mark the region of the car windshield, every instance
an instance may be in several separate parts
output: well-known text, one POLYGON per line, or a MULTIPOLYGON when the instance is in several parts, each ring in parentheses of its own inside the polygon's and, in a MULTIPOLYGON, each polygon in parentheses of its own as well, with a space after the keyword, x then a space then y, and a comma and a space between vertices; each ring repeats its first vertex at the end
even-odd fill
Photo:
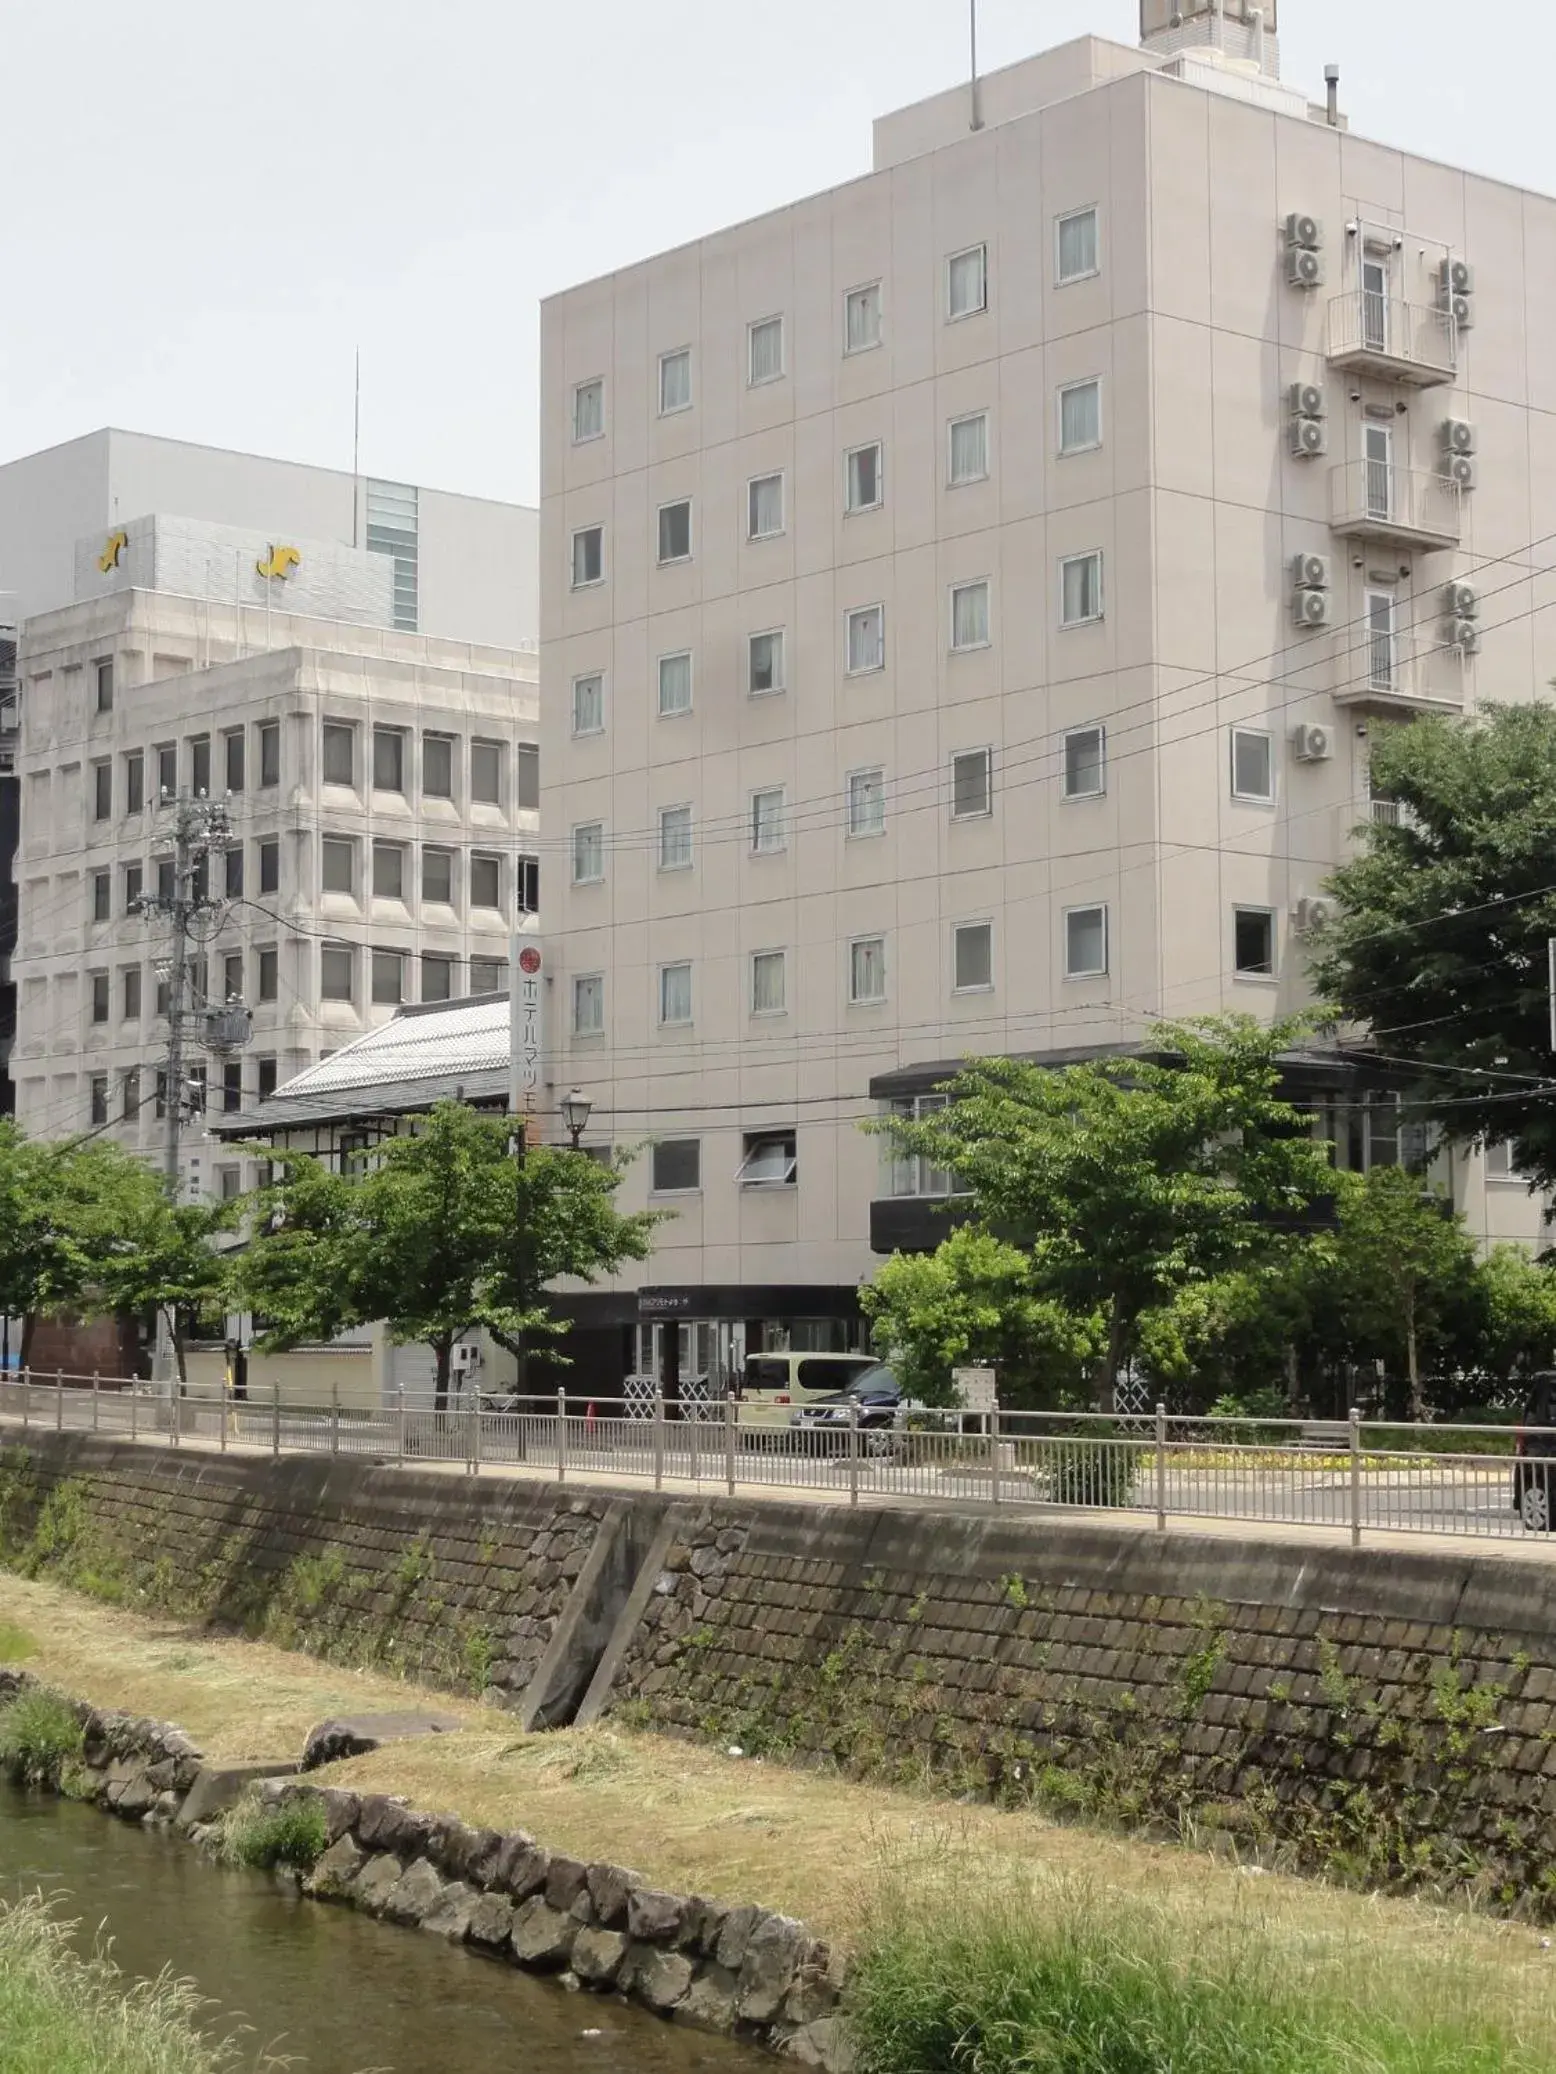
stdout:
POLYGON ((900 1386, 893 1372, 884 1364, 878 1363, 863 1371, 851 1380, 841 1394, 852 1397, 881 1394, 888 1391, 898 1391, 900 1386))

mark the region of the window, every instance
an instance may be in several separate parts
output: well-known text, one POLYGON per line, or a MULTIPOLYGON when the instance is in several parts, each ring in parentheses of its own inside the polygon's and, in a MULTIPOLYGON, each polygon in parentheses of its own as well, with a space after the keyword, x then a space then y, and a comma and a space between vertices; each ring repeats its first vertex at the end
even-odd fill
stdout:
POLYGON ((951 649, 956 652, 990 646, 990 588, 986 579, 975 582, 954 586, 951 592, 951 649))
POLYGON ((754 952, 751 962, 751 1013, 761 1016, 783 1015, 786 1011, 786 954, 782 949, 754 952))
POLYGON ((1105 975, 1108 969, 1108 911, 1104 905, 1065 910, 1064 921, 1065 978, 1070 979, 1105 975))
POLYGON ((404 901, 404 874, 405 852, 403 845, 375 841, 372 847, 372 892, 375 899, 404 901))
POLYGON ((257 973, 256 998, 259 1003, 274 1003, 278 998, 278 950, 273 946, 264 946, 256 949, 257 973))
POLYGON ((852 450, 846 455, 846 509, 850 514, 880 507, 883 500, 882 446, 878 441, 852 450))
POLYGON ((1056 222, 1056 265, 1057 281, 1061 285, 1096 274, 1099 270, 1098 214, 1094 206, 1060 216, 1056 222))
POLYGON ((424 797, 452 800, 454 793, 453 780, 454 742, 452 736, 437 734, 426 734, 423 738, 422 788, 424 797))
POLYGON ((96 711, 100 714, 111 713, 114 707, 114 661, 110 658, 97 660, 95 667, 96 689, 96 711))
POLYGON ((784 524, 784 480, 781 472, 751 479, 748 484, 748 537, 752 542, 782 534, 784 524))
MULTIPOLYGON (((223 1164, 215 1169, 218 1199, 224 1202, 236 1201, 242 1193, 241 1178, 241 1167, 235 1164, 223 1164)), ((238 1101, 232 1106, 241 1108, 241 1088, 238 1101)))
POLYGON ((157 763, 157 786, 159 799, 170 799, 176 796, 178 789, 177 754, 176 745, 159 745, 155 752, 157 763))
POLYGON ((278 721, 260 723, 258 730, 260 771, 259 782, 262 789, 280 784, 280 727, 278 721))
POLYGON ((159 902, 168 903, 173 900, 175 892, 175 865, 173 857, 163 856, 156 860, 157 891, 156 896, 159 902))
POLYGON ((222 960, 223 971, 222 994, 224 1001, 241 1001, 243 993, 243 954, 239 951, 225 954, 222 960))
POLYGON ((540 862, 537 856, 521 853, 514 857, 515 877, 515 903, 518 914, 533 914, 539 911, 540 862))
POLYGON ((322 892, 350 895, 355 893, 355 841, 350 838, 325 836, 321 838, 321 888, 322 892))
POLYGON ((235 843, 224 852, 224 895, 228 898, 240 898, 244 890, 244 852, 240 843, 235 843))
POLYGON ((659 870, 666 871, 689 869, 693 861, 692 838, 692 809, 690 805, 678 805, 660 810, 659 816, 659 870))
POLYGON ((1261 802, 1273 802, 1275 782, 1272 736, 1268 731, 1233 728, 1231 734, 1231 787, 1234 797, 1261 802))
POLYGON ((154 1014, 157 1019, 166 1019, 169 1014, 171 995, 171 983, 168 979, 160 978, 156 982, 154 1014))
POLYGON ((952 818, 958 820, 989 816, 992 812, 992 750, 985 748, 956 753, 951 760, 952 818))
POLYGON ((1099 551, 1065 558, 1061 563, 1061 625, 1070 627, 1101 619, 1103 607, 1102 574, 1102 556, 1099 551))
POLYGON ((660 657, 658 664, 658 710, 660 717, 671 717, 691 711, 692 703, 692 657, 688 651, 660 657))
POLYGON ((325 784, 350 787, 355 783, 354 750, 355 730, 350 724, 325 721, 322 730, 322 780, 325 784))
POLYGON ((90 973, 90 1020, 95 1025, 108 1023, 110 1017, 110 985, 109 974, 105 971, 90 973))
POLYGON ((751 848, 755 854, 775 854, 786 847, 785 814, 786 796, 784 787, 760 789, 751 795, 751 848))
POLYGON ((748 1133, 743 1136, 741 1164, 734 1177, 742 1187, 783 1187, 797 1185, 797 1135, 794 1130, 748 1133))
POLYGON ((992 955, 992 925, 986 922, 957 925, 953 937, 953 987, 956 992, 991 991, 993 986, 992 955))
POLYGON ((1100 725, 1067 732, 1063 738, 1062 792, 1065 799, 1100 797, 1106 791, 1106 732, 1100 725))
POLYGON ((130 1021, 140 1019, 142 1004, 142 972, 139 965, 124 967, 121 976, 121 998, 123 1019, 130 1021))
POLYGON ((400 794, 404 794, 404 734, 399 728, 375 727, 373 734, 373 789, 400 794))
POLYGON ((849 674, 860 674, 884 668, 884 609, 880 604, 851 610, 847 615, 847 669, 849 674))
POLYGON ((93 764, 94 819, 102 822, 112 816, 112 765, 110 761, 104 760, 93 764))
POLYGON ((659 998, 658 1021, 663 1026, 688 1025, 692 1020, 692 968, 689 961, 660 966, 658 978, 659 998))
POLYGON ((581 443, 601 437, 604 431, 604 382, 600 377, 576 385, 573 392, 573 443, 581 443))
POLYGON ((849 945, 849 1002, 855 1005, 877 1004, 886 1000, 885 939, 881 935, 853 940, 849 945))
POLYGON ((241 794, 245 788, 245 754, 246 744, 244 732, 240 729, 227 732, 224 736, 224 779, 225 789, 228 794, 241 794))
POLYGON ((193 895, 196 901, 204 901, 210 897, 210 857, 208 852, 200 852, 194 859, 191 874, 191 883, 193 895))
MULTIPOLYGON (((952 1174, 931 1164, 928 1159, 891 1148, 889 1152, 891 1163, 891 1192, 896 1197, 945 1197, 965 1192, 952 1174)), ((905 1121, 924 1121, 946 1107, 947 1097, 941 1093, 898 1098, 891 1103, 889 1113, 905 1121)))
POLYGON ((947 262, 947 312, 950 319, 955 320, 981 312, 987 307, 987 280, 986 247, 981 244, 952 255, 947 262))
POLYGON ((108 1075, 92 1075, 89 1084, 89 1123, 94 1126, 106 1125, 108 1121, 108 1075))
POLYGON ((470 907, 501 912, 501 859, 494 855, 473 853, 469 865, 469 897, 470 907))
POLYGON ((275 1055, 261 1055, 256 1059, 257 1073, 257 1092, 260 1099, 267 1099, 274 1095, 278 1082, 278 1063, 275 1055))
POLYGON ((597 672, 574 679, 572 689, 572 733, 576 737, 601 733, 604 729, 604 703, 603 676, 597 672))
POLYGON ((472 958, 470 962, 470 990, 472 994, 507 993, 509 984, 509 968, 507 959, 472 958))
POLYGON ((144 753, 138 749, 127 753, 124 758, 125 792, 125 813, 140 812, 144 807, 145 773, 144 753))
POLYGON ((651 1189, 656 1193, 691 1192, 700 1188, 700 1139, 666 1139, 655 1144, 652 1150, 651 1189))
POLYGON ((475 739, 470 746, 470 798, 472 802, 497 806, 502 805, 502 771, 503 751, 501 743, 475 739))
POLYGON ((885 825, 884 774, 879 767, 849 773, 846 781, 847 815, 847 836, 852 837, 871 837, 884 834, 885 825))
POLYGON ((404 956, 400 951, 374 948, 371 955, 371 996, 373 1003, 381 1005, 396 1005, 402 1002, 404 995, 404 956))
POLYGON ((950 421, 949 437, 948 481, 952 487, 986 479, 989 473, 988 440, 989 420, 986 411, 950 421))
POLYGON ((1396 601, 1394 592, 1370 589, 1366 594, 1368 682, 1371 688, 1391 691, 1395 686, 1398 659, 1396 601))
POLYGON ((447 848, 422 846, 421 898, 424 903, 452 906, 453 901, 453 852, 447 848))
POLYGON ((278 838, 265 838, 259 842, 259 890, 262 894, 278 892, 280 883, 280 846, 278 838))
POLYGON ((659 360, 659 415, 669 415, 688 409, 692 402, 691 353, 689 348, 681 348, 662 354, 659 360))
POLYGON ((576 976, 573 981, 572 1004, 572 1030, 576 1036, 597 1036, 604 1033, 604 977, 599 974, 576 976))
POLYGON ((586 587, 603 582, 603 526, 595 525, 574 532, 571 545, 571 579, 573 589, 586 587))
POLYGON ((602 881, 604 877, 604 832, 602 822, 592 822, 575 826, 572 833, 572 880, 575 885, 602 881))
POLYGON ((155 1074, 154 1116, 158 1121, 164 1120, 167 1114, 167 1074, 165 1068, 158 1068, 155 1074))
MULTIPOLYGON (((242 1061, 225 1061, 222 1067, 222 1108, 225 1113, 236 1113, 242 1109, 242 1061)), ((231 1172, 236 1179, 237 1169, 228 1169, 223 1172, 231 1172)))
POLYGON ((355 983, 355 954, 352 947, 343 945, 324 945, 321 950, 321 998, 326 1001, 351 1003, 354 999, 355 983))
POLYGON ((780 315, 753 322, 748 328, 748 384, 754 386, 779 379, 784 373, 783 319, 780 315))
POLYGON ((1518 1169, 1516 1145, 1512 1139, 1488 1143, 1485 1149, 1487 1179, 1492 1180, 1517 1182, 1526 1186, 1526 1178, 1518 1169))
POLYGON ((426 1002, 450 1001, 453 993, 453 959, 447 955, 424 953, 421 959, 421 1001, 426 1002))
POLYGON ((691 538, 692 505, 689 499, 682 499, 660 507, 658 513, 658 560, 661 565, 689 559, 692 551, 691 538))
POLYGON ((882 303, 881 284, 876 282, 850 290, 845 297, 845 353, 854 353, 869 350, 880 345, 882 340, 882 303))
POLYGON ((111 917, 111 899, 112 875, 110 870, 102 869, 91 872, 92 918, 93 923, 107 922, 111 917))
POLYGON ((1060 388, 1058 399, 1059 427, 1059 450, 1062 456, 1097 448, 1101 443, 1101 386, 1099 380, 1091 379, 1060 388))
POLYGON ((125 864, 123 868, 123 910, 126 915, 135 914, 143 892, 143 865, 138 861, 125 864))
POLYGON ((1234 969, 1238 977, 1273 977, 1275 972, 1276 929, 1274 911, 1268 908, 1234 908, 1234 969))
POLYGON ((209 736, 198 736, 189 741, 191 791, 196 798, 205 798, 210 796, 212 771, 211 742, 209 736))
POLYGON ((129 1121, 137 1117, 141 1106, 139 1069, 131 1067, 125 1070, 122 1077, 122 1093, 121 1112, 124 1120, 129 1121))
POLYGON ((785 673, 784 634, 782 630, 772 630, 750 635, 748 645, 748 690, 753 696, 782 691, 785 687, 785 673))

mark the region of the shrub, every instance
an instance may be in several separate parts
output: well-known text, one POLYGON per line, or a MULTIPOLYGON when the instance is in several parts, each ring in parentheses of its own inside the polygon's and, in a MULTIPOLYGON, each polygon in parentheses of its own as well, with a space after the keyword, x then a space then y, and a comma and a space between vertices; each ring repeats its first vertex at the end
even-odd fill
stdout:
POLYGON ((46 1689, 24 1692, 0 1711, 0 1765, 29 1780, 57 1782, 64 1766, 80 1755, 83 1739, 81 1725, 67 1701, 46 1689))
POLYGON ((1146 1451, 1141 1446, 1115 1439, 1095 1428, 1082 1437, 1049 1438, 1042 1443, 1036 1478, 1043 1496, 1053 1503, 1088 1507, 1129 1507, 1133 1502, 1146 1451))
POLYGON ((254 1788, 223 1818, 222 1855, 233 1864, 264 1870, 283 1865, 302 1871, 310 1869, 326 1849, 328 1838, 324 1805, 313 1795, 304 1794, 266 1803, 254 1788))

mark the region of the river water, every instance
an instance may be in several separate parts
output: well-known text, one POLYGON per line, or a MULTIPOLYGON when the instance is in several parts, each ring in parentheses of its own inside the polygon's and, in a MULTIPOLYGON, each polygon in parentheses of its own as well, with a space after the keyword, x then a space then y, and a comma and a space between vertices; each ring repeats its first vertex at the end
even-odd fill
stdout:
POLYGON ((265 2047, 288 2056, 296 2074, 570 2074, 750 2074, 764 2061, 747 2048, 670 2025, 605 1999, 575 1994, 416 1931, 382 1925, 348 1909, 305 1900, 262 1875, 216 1866, 188 1846, 79 1805, 29 1795, 0 1784, 0 1896, 37 1893, 58 1897, 63 1915, 80 1919, 79 1943, 89 1950, 100 1926, 113 1940, 112 1955, 126 1975, 152 1977, 169 1965, 214 2002, 207 2021, 213 2037, 240 2037, 246 2065, 265 2047))

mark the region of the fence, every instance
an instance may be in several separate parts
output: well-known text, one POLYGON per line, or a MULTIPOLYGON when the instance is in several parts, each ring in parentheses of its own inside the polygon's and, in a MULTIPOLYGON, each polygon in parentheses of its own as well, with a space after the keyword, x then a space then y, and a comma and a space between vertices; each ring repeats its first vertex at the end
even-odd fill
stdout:
POLYGON ((672 1487, 809 1491, 851 1504, 918 1501, 1144 1517, 1164 1531, 1175 1521, 1211 1520, 1336 1530, 1358 1545, 1370 1530, 1514 1541, 1544 1536, 1556 1528, 1556 1431, 1512 1429, 1386 1424, 1352 1417, 1333 1423, 1263 1420, 1040 1413, 924 1414, 882 1425, 852 1406, 814 1408, 786 1427, 758 1423, 771 1412, 734 1401, 682 1407, 659 1398, 600 1406, 566 1394, 493 1409, 470 1400, 439 1410, 401 1400, 367 1411, 335 1403, 299 1406, 269 1395, 55 1374, 25 1373, 0 1380, 0 1418, 13 1439, 34 1430, 88 1432, 160 1446, 339 1456, 568 1478, 621 1479, 672 1487))

